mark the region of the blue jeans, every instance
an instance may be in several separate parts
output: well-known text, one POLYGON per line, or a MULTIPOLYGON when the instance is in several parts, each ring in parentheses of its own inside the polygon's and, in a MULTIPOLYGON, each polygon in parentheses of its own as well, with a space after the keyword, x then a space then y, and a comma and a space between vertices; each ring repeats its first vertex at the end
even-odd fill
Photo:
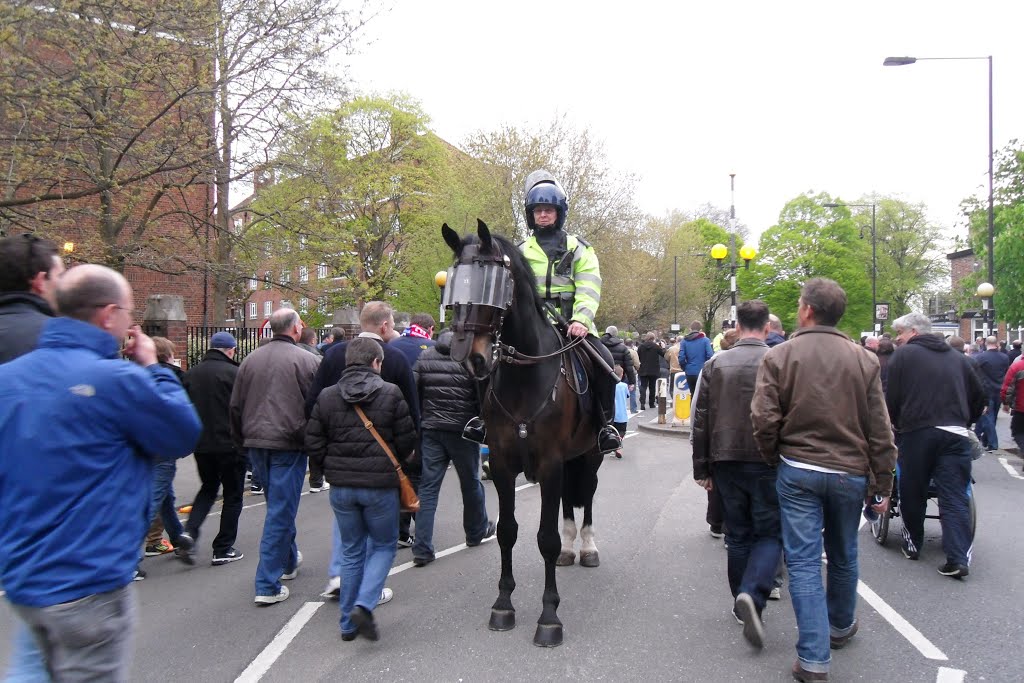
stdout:
POLYGON ((775 580, 782 551, 779 503, 776 488, 776 469, 763 463, 726 461, 713 463, 713 486, 720 492, 728 549, 728 578, 731 592, 734 598, 741 592, 751 596, 759 613, 763 610, 775 580))
POLYGON ((996 429, 996 424, 999 411, 1001 407, 1001 402, 997 394, 994 398, 990 398, 987 402, 987 411, 977 421, 975 425, 975 432, 981 442, 982 446, 989 449, 998 449, 998 435, 996 429))
POLYGON ((485 504, 485 490, 480 478, 480 456, 477 444, 464 440, 459 433, 427 429, 422 434, 420 451, 422 470, 419 487, 420 509, 416 516, 416 533, 412 553, 414 557, 433 559, 435 552, 432 539, 435 515, 441 486, 449 461, 453 463, 460 482, 463 505, 463 526, 467 543, 479 543, 486 532, 488 522, 485 504))
POLYGON ((46 669, 43 653, 28 627, 15 612, 14 617, 15 634, 12 641, 11 656, 3 683, 49 683, 51 679, 46 669))
POLYGON ((798 626, 797 654, 804 670, 827 673, 830 665, 830 635, 838 637, 848 635, 855 622, 858 574, 858 526, 867 491, 867 477, 862 475, 824 473, 803 469, 781 462, 779 466, 776 485, 781 515, 782 536, 789 579, 789 589, 798 626), (827 589, 822 586, 821 557, 823 543, 828 562, 827 589))
POLYGON ((160 514, 165 529, 172 544, 176 545, 179 538, 184 530, 177 514, 173 484, 176 473, 176 460, 158 460, 153 467, 153 475, 151 492, 150 511, 151 515, 160 514))
POLYGON ((296 517, 307 466, 307 457, 303 452, 260 449, 247 449, 254 468, 253 473, 264 484, 266 501, 266 513, 255 580, 255 595, 276 595, 281 591, 280 575, 294 571, 297 562, 296 527, 296 517))
POLYGON ((910 549, 919 551, 923 544, 924 524, 930 480, 935 482, 942 531, 942 546, 949 562, 965 566, 969 565, 973 540, 970 527, 970 516, 967 489, 970 482, 972 465, 969 439, 937 428, 925 428, 897 434, 896 439, 898 450, 900 508, 903 524, 904 541, 910 549))
POLYGON ((629 392, 629 410, 633 413, 637 412, 637 402, 636 397, 637 389, 635 385, 633 390, 629 392))
POLYGON ((340 606, 340 626, 342 634, 349 634, 357 630, 349 616, 356 605, 372 612, 378 603, 388 575, 397 552, 399 501, 398 488, 371 488, 331 487, 330 500, 340 530, 342 551, 340 606))

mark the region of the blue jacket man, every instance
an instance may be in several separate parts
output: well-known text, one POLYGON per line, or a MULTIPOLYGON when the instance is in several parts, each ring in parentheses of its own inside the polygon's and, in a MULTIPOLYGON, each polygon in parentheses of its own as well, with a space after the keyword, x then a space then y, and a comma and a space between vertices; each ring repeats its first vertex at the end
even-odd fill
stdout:
POLYGON ((0 469, 0 579, 16 612, 45 643, 46 667, 54 680, 62 680, 70 672, 88 672, 97 680, 127 680, 128 646, 135 623, 134 595, 130 590, 142 540, 151 517, 149 482, 154 459, 188 456, 199 436, 201 424, 184 390, 171 372, 158 366, 153 342, 132 325, 132 293, 122 275, 101 266, 84 265, 67 272, 57 290, 57 305, 66 317, 50 320, 44 327, 36 350, 0 367, 0 443, 5 444, 0 469), (120 340, 127 337, 124 353, 136 363, 119 359, 120 340))
POLYGON ((690 332, 681 340, 679 356, 679 364, 687 378, 688 383, 692 391, 696 384, 697 378, 705 362, 711 358, 714 354, 711 342, 702 331, 702 324, 697 321, 690 324, 690 332))

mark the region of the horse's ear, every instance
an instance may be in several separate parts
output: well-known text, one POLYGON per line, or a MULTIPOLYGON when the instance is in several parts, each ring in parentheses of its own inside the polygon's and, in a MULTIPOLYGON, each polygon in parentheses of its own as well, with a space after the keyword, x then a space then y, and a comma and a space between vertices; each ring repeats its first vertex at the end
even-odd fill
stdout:
POLYGON ((489 251, 491 248, 491 235, 488 227, 482 220, 478 218, 478 236, 484 251, 489 251))
POLYGON ((442 235, 445 241, 457 256, 460 252, 462 244, 460 238, 457 233, 448 226, 445 222, 442 227, 442 235))

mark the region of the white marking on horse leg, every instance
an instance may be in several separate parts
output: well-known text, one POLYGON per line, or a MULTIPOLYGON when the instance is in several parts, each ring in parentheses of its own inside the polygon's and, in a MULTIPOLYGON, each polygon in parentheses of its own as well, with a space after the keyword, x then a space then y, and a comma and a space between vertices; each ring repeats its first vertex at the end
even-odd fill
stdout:
POLYGON ((566 551, 572 551, 577 534, 577 528, 574 520, 567 519, 563 519, 563 527, 561 535, 562 539, 562 549, 566 551))
POLYGON ((595 539, 595 534, 592 526, 586 525, 582 527, 580 535, 582 543, 581 548, 581 553, 597 552, 597 549, 595 539))

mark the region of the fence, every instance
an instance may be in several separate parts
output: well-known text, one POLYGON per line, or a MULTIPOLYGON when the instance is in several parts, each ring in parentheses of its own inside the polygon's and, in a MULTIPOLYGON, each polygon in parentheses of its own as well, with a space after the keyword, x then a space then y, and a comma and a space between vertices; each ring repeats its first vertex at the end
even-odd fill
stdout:
MULTIPOLYGON (((187 363, 187 367, 191 368, 200 362, 208 349, 211 336, 218 332, 227 332, 233 335, 237 343, 235 358, 236 362, 241 362, 246 355, 258 347, 262 339, 272 337, 270 331, 259 328, 248 328, 201 326, 187 326, 186 331, 185 349, 178 349, 178 356, 187 363)), ((318 336, 321 340, 329 334, 332 328, 328 327, 316 329, 318 336)), ((147 334, 159 334, 159 329, 143 325, 143 332, 147 334)))

